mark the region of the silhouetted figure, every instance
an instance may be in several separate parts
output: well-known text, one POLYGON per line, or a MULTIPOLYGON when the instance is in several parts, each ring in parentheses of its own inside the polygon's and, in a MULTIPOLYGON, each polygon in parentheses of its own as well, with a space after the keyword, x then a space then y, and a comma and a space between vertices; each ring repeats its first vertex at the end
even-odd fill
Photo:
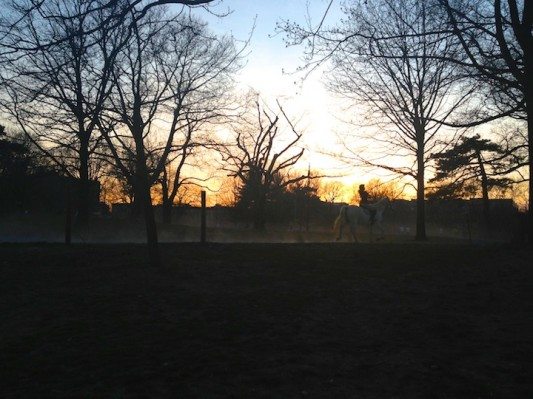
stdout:
POLYGON ((376 210, 371 206, 369 199, 369 194, 365 189, 364 183, 359 186, 358 192, 360 197, 360 207, 366 210, 370 213, 370 224, 373 224, 375 220, 376 210))

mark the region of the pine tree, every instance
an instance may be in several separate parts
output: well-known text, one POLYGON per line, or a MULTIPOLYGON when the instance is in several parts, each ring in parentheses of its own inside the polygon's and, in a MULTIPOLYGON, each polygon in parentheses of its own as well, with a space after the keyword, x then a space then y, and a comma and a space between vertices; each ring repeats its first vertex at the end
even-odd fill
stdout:
POLYGON ((479 135, 471 137, 464 137, 453 147, 446 151, 434 154, 430 157, 435 160, 437 172, 435 176, 428 182, 436 185, 428 197, 436 199, 450 199, 476 195, 481 192, 483 203, 483 210, 484 218, 488 226, 490 218, 490 209, 489 194, 492 188, 508 188, 514 182, 507 175, 512 166, 513 158, 509 152, 502 146, 487 139, 481 139, 479 135))

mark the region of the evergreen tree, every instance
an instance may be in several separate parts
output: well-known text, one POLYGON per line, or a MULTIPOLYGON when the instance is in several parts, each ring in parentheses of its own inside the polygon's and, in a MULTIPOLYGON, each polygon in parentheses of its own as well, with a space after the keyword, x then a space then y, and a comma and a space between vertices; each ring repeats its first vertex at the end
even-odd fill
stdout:
POLYGON ((514 182, 507 175, 511 169, 514 158, 510 152, 502 146, 487 139, 481 139, 479 135, 471 137, 465 137, 449 150, 431 155, 436 163, 437 173, 429 182, 436 184, 432 191, 427 197, 437 199, 444 199, 461 198, 467 196, 474 196, 481 192, 483 202, 484 217, 488 225, 490 214, 489 192, 494 188, 508 188, 514 182))

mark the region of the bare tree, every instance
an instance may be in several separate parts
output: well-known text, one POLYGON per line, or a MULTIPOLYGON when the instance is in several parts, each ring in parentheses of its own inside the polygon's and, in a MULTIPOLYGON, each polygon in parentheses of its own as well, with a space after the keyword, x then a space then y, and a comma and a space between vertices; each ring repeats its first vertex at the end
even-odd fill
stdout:
MULTIPOLYGON (((135 200, 144 215, 150 259, 155 266, 159 263, 157 232, 151 198, 151 188, 158 180, 168 161, 169 154, 175 149, 178 132, 191 127, 185 115, 189 112, 203 112, 203 107, 209 103, 209 99, 224 94, 229 95, 232 74, 238 69, 240 52, 236 50, 232 38, 212 36, 204 24, 193 18, 167 19, 163 13, 150 12, 141 22, 132 17, 132 39, 118 56, 112 73, 113 91, 108 100, 105 115, 101 120, 102 133, 113 156, 113 161, 134 188, 135 200), (124 160, 123 152, 136 161, 132 170, 124 160)), ((181 142, 181 147, 187 150, 188 146, 181 142)))
MULTIPOLYGON (((533 3, 528 0, 439 0, 446 12, 451 30, 458 39, 467 58, 460 59, 461 64, 470 68, 477 79, 486 83, 485 87, 488 97, 483 106, 492 112, 472 116, 471 120, 464 121, 455 125, 472 126, 506 116, 521 119, 527 121, 527 139, 525 143, 528 147, 528 169, 531 177, 533 150, 531 145, 533 137, 533 3)), ((533 243, 533 218, 529 217, 528 233, 529 243, 533 243)), ((530 177, 529 178, 529 198, 533 197, 533 186, 530 177)), ((458 63, 456 59, 449 60, 458 63)))
POLYGON ((171 153, 167 163, 163 169, 158 181, 160 185, 163 210, 163 223, 170 224, 172 220, 172 210, 179 191, 187 184, 196 180, 194 177, 184 176, 183 171, 187 165, 187 161, 196 146, 192 142, 192 137, 194 130, 194 125, 189 125, 184 129, 185 133, 182 144, 178 146, 177 151, 171 153))
POLYGON ((333 203, 339 201, 343 197, 345 190, 345 186, 342 182, 338 181, 323 181, 318 185, 317 195, 323 200, 327 202, 333 203))
POLYGON ((290 168, 294 166, 303 155, 304 150, 296 147, 302 136, 286 114, 280 103, 277 101, 277 112, 272 111, 261 104, 260 100, 256 100, 254 109, 234 127, 235 138, 229 143, 220 147, 220 151, 224 162, 223 169, 227 171, 229 176, 237 178, 240 182, 237 202, 243 203, 251 212, 255 229, 261 230, 265 228, 265 213, 267 205, 275 193, 298 181, 308 179, 307 175, 288 177, 290 168), (286 123, 287 130, 280 129, 280 123, 286 123))
MULTIPOLYGON (((87 27, 83 33, 91 35, 101 30, 112 31, 116 29, 125 27, 129 29, 133 28, 131 17, 133 16, 136 21, 140 20, 154 8, 166 5, 174 4, 189 8, 200 7, 209 11, 209 4, 215 2, 214 0, 129 0, 122 1, 110 0, 82 0, 83 7, 76 9, 71 9, 69 0, 46 0, 25 2, 20 0, 2 0, 2 9, 7 11, 0 18, 0 60, 8 58, 12 59, 23 56, 29 52, 45 50, 68 41, 78 34, 75 30, 66 35, 53 35, 41 38, 38 42, 27 39, 25 28, 28 19, 38 24, 54 21, 67 21, 71 19, 89 20, 97 15, 105 15, 104 19, 87 27)), ((95 45, 98 41, 91 41, 86 44, 90 46, 95 45)))
POLYGON ((158 179, 162 199, 163 215, 163 222, 169 224, 172 219, 172 209, 180 191, 183 187, 193 185, 202 186, 209 180, 211 176, 202 176, 197 172, 195 177, 189 170, 194 169, 206 169, 199 159, 206 155, 209 159, 210 144, 212 140, 208 137, 213 126, 226 120, 226 116, 233 113, 233 98, 227 94, 231 89, 228 74, 223 73, 203 90, 190 94, 191 98, 184 107, 181 126, 176 134, 167 158, 167 162, 158 179))
POLYGON ((414 179, 416 183, 417 205, 416 238, 422 240, 426 238, 425 223, 425 175, 430 155, 443 144, 443 124, 466 100, 475 88, 471 87, 459 89, 460 76, 457 65, 450 63, 442 58, 456 58, 461 56, 461 50, 452 36, 445 32, 446 18, 436 1, 396 0, 368 1, 348 2, 344 7, 345 20, 330 30, 319 25, 319 30, 310 30, 288 23, 283 26, 292 44, 308 43, 308 67, 312 68, 319 63, 330 61, 331 68, 327 72, 328 85, 331 90, 349 100, 364 116, 366 120, 362 124, 368 134, 355 133, 353 141, 349 136, 344 138, 346 150, 345 159, 361 165, 380 168, 414 179), (370 145, 370 150, 365 152, 362 144, 370 145))
POLYGON ((218 187, 215 191, 215 204, 220 206, 229 207, 235 207, 237 203, 238 191, 239 182, 237 178, 227 176, 222 178, 220 182, 218 187))
POLYGON ((130 188, 125 181, 111 174, 106 174, 99 179, 101 191, 100 196, 102 201, 107 204, 111 206, 118 203, 121 204, 132 204, 134 199, 132 190, 128 189, 130 188))
POLYGON ((95 152, 102 146, 101 137, 97 131, 97 122, 110 89, 110 66, 113 62, 119 44, 126 40, 124 31, 120 29, 110 30, 104 26, 90 36, 85 32, 108 17, 103 11, 83 16, 92 3, 82 0, 71 0, 67 2, 48 2, 47 11, 64 17, 36 20, 31 13, 18 22, 11 36, 24 38, 26 45, 33 45, 37 49, 4 60, 1 84, 3 94, 0 104, 2 110, 50 160, 65 175, 77 180, 78 218, 82 225, 87 223, 89 212, 89 189, 91 181, 100 175, 102 163, 94 159, 95 152), (39 44, 57 38, 67 38, 52 46, 39 48, 39 44), (88 46, 93 41, 98 41, 98 46, 88 46))
MULTIPOLYGON (((369 193, 370 201, 373 202, 378 200, 382 198, 387 198, 392 201, 404 197, 404 187, 397 182, 393 180, 389 181, 383 181, 378 178, 374 178, 365 183, 365 190, 369 193)), ((353 194, 350 203, 359 203, 361 199, 359 193, 359 183, 353 186, 353 194)))

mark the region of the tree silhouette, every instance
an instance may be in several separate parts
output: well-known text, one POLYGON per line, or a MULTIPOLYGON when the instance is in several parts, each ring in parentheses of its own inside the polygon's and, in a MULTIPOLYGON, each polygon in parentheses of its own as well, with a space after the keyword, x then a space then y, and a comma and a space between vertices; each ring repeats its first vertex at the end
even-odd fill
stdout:
POLYGON ((345 186, 342 182, 338 181, 322 181, 319 185, 317 191, 319 197, 323 200, 330 203, 338 202, 343 196, 345 191, 345 186))
POLYGON ((436 163, 436 175, 428 182, 437 184, 435 188, 427 197, 434 198, 461 198, 468 192, 475 195, 481 191, 483 202, 483 211, 485 222, 489 227, 490 217, 490 209, 489 194, 492 188, 507 188, 513 184, 513 180, 506 176, 515 166, 515 160, 512 154, 502 146, 487 139, 483 139, 478 135, 471 137, 464 137, 451 149, 431 155, 436 163))
POLYGON ((278 114, 268 110, 256 99, 254 109, 235 126, 235 137, 233 141, 221 147, 220 151, 224 162, 223 169, 228 172, 229 176, 236 177, 239 181, 237 204, 238 208, 245 209, 250 213, 255 229, 260 230, 265 228, 265 216, 267 204, 275 195, 280 193, 289 185, 307 178, 307 175, 289 177, 288 172, 298 161, 304 153, 304 149, 297 149, 297 145, 302 136, 287 116, 280 103, 277 102, 278 114), (287 126, 286 135, 292 137, 284 141, 280 127, 280 114, 287 126))
POLYGON ((364 114, 364 122, 356 128, 354 134, 346 133, 341 136, 346 152, 337 156, 347 162, 375 168, 381 168, 414 180, 417 194, 416 238, 422 240, 426 239, 425 218, 425 176, 430 154, 441 146, 444 134, 442 121, 449 119, 464 103, 475 87, 469 87, 459 91, 460 74, 457 65, 449 63, 445 58, 459 58, 461 48, 446 30, 446 18, 437 1, 399 0, 384 0, 380 1, 358 1, 347 3, 343 10, 346 17, 334 27, 328 28, 321 24, 317 29, 307 28, 286 22, 282 27, 291 44, 306 44, 307 68, 311 69, 328 61, 331 67, 327 75, 329 89, 347 99, 364 114), (363 151, 365 146, 371 151, 363 151))
POLYGON ((151 11, 142 21, 132 18, 133 31, 132 38, 117 56, 112 72, 113 90, 107 101, 105 111, 100 120, 101 132, 113 156, 112 160, 135 191, 135 202, 144 215, 149 252, 153 265, 159 265, 159 257, 157 231, 151 196, 151 187, 158 182, 163 171, 168 166, 170 154, 185 150, 185 157, 190 149, 191 114, 205 119, 220 109, 209 107, 225 95, 230 95, 232 75, 237 70, 240 56, 231 37, 219 37, 209 33, 205 24, 192 17, 170 17, 163 13, 151 11), (181 131, 186 133, 185 140, 177 140, 181 131), (123 160, 134 160, 133 167, 123 160))
MULTIPOLYGON (((365 183, 365 189, 368 193, 370 198, 369 200, 373 202, 385 197, 392 201, 396 199, 401 198, 403 194, 403 187, 394 181, 390 181, 386 182, 382 181, 378 178, 374 178, 365 183)), ((358 204, 360 201, 360 196, 358 190, 359 185, 357 183, 353 188, 353 195, 350 202, 358 204)))
MULTIPOLYGON (((46 24, 51 21, 65 22, 71 20, 87 20, 103 17, 98 23, 92 23, 82 30, 85 35, 98 34, 100 30, 113 31, 119 28, 126 28, 131 31, 134 25, 131 18, 133 15, 136 23, 146 16, 152 9, 173 4, 190 8, 201 7, 206 8, 215 0, 128 0, 124 1, 108 0, 86 0, 79 2, 80 7, 72 7, 68 0, 46 0, 25 2, 20 0, 4 1, 2 5, 6 13, 0 20, 0 58, 5 59, 15 59, 29 53, 45 50, 69 41, 76 37, 81 32, 73 29, 65 35, 51 35, 36 42, 28 39, 27 23, 31 24, 31 29, 42 24, 46 24)), ((92 40, 87 43, 88 47, 95 45, 97 41, 92 40)))
MULTIPOLYGON (((484 83, 488 101, 483 102, 483 109, 488 109, 493 112, 474 115, 471 119, 455 125, 471 126, 505 116, 511 116, 527 121, 527 139, 525 143, 528 147, 528 169, 531 177, 533 157, 533 35, 533 2, 526 0, 522 1, 510 0, 463 0, 459 1, 439 0, 446 11, 452 32, 458 39, 466 56, 460 60, 450 58, 451 62, 459 62, 473 71, 473 76, 484 83)), ((533 218, 529 217, 528 227, 529 243, 533 245, 533 218)), ((533 196, 533 183, 529 177, 529 207, 533 196)))
POLYGON ((91 3, 84 0, 70 0, 63 2, 48 2, 46 12, 65 18, 47 18, 37 21, 28 14, 19 20, 14 28, 1 39, 24 37, 19 42, 30 47, 35 47, 34 51, 19 51, 17 57, 7 57, 2 60, 3 71, 0 82, 4 90, 0 103, 1 108, 36 147, 65 175, 75 180, 77 186, 78 222, 85 226, 89 217, 89 189, 95 179, 99 177, 101 163, 96 161, 96 153, 101 150, 102 139, 98 131, 97 122, 110 90, 110 68, 117 53, 117 48, 127 40, 126 33, 123 29, 110 30, 105 25, 91 35, 86 32, 92 26, 101 24, 107 14, 95 12, 84 16, 84 12, 91 7, 91 3), (39 46, 44 42, 57 40, 64 38, 53 46, 39 46))

